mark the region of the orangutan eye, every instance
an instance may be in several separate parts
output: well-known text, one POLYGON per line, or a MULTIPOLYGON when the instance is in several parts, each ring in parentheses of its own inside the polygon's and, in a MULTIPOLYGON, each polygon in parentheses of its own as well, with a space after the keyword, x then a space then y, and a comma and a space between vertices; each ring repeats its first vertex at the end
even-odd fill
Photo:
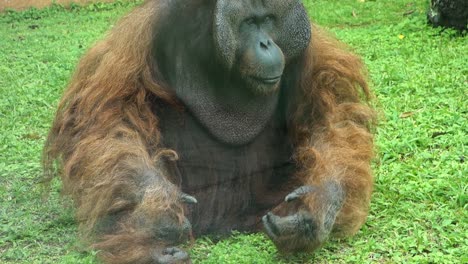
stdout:
POLYGON ((276 18, 272 15, 267 15, 264 20, 265 23, 269 23, 274 21, 275 19, 276 18))
POLYGON ((253 25, 257 22, 256 21, 255 17, 249 17, 251 18, 247 18, 244 22, 245 24, 249 25, 253 25))

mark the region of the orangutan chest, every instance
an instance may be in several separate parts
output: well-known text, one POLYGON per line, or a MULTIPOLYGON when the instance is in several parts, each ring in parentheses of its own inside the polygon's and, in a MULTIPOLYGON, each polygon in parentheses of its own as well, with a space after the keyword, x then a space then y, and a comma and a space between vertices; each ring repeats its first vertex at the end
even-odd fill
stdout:
POLYGON ((176 162, 179 173, 176 177, 176 182, 181 185, 182 191, 195 197, 199 201, 190 217, 196 230, 197 225, 213 227, 224 221, 223 225, 227 226, 225 220, 228 217, 239 222, 238 218, 250 213, 254 215, 258 210, 257 208, 271 206, 270 202, 262 201, 267 193, 279 191, 278 187, 288 180, 293 173, 294 166, 291 161, 292 149, 286 135, 286 129, 274 118, 264 130, 250 143, 240 146, 232 146, 221 143, 214 138, 188 113, 182 115, 173 111, 166 110, 161 121, 162 141, 164 147, 174 150, 178 153, 180 159, 176 162))
POLYGON ((180 172, 180 178, 183 189, 195 191, 216 187, 237 185, 243 183, 245 188, 249 184, 258 181, 268 184, 268 180, 284 172, 285 167, 289 167, 291 163, 292 148, 287 138, 287 132, 284 126, 274 118, 259 135, 250 143, 239 146, 227 145, 216 140, 188 113, 183 114, 169 110, 165 110, 161 124, 162 139, 163 147, 175 150, 179 156, 177 166, 180 172))

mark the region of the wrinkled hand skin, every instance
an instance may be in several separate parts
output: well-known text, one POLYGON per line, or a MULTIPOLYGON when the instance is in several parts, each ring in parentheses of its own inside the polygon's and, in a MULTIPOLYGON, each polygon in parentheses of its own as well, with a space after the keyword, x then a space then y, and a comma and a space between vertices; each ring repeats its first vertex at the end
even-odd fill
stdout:
MULTIPOLYGON (((184 217, 181 224, 173 219, 166 217, 160 219, 159 223, 155 225, 154 234, 160 239, 174 243, 179 243, 183 242, 191 235, 192 229, 191 224, 188 219, 184 217)), ((194 197, 184 193, 181 193, 180 197, 180 201, 188 205, 195 204, 198 202, 194 197)))
MULTIPOLYGON (((182 221, 173 215, 161 215, 156 219, 151 219, 151 217, 142 217, 141 222, 156 220, 155 222, 145 223, 142 225, 152 226, 152 232, 159 240, 166 241, 171 244, 183 243, 191 234, 192 228, 191 224, 187 218, 182 219, 182 221)), ((148 182, 157 182, 166 186, 167 190, 172 190, 174 192, 175 186, 163 180, 165 178, 151 172, 147 172, 143 178, 143 186, 148 185, 148 182)), ((187 194, 177 190, 179 198, 179 202, 188 206, 199 203, 196 198, 187 194)), ((160 165, 167 171, 173 171, 176 175, 180 174, 173 160, 166 158, 165 163, 160 165)))
POLYGON ((151 231, 157 239, 167 242, 169 244, 177 244, 182 243, 188 240, 191 234, 192 228, 191 224, 186 217, 184 218, 181 223, 178 220, 168 216, 161 216, 156 223, 153 223, 153 227, 151 231))
POLYGON ((333 182, 327 182, 320 186, 301 186, 285 197, 285 202, 281 204, 271 212, 267 213, 262 219, 264 230, 280 251, 284 252, 311 251, 322 245, 328 237, 333 227, 337 215, 343 204, 344 194, 342 187, 338 184, 333 182), (310 209, 305 205, 304 199, 308 199, 313 198, 314 203, 320 206, 314 206, 310 209))
MULTIPOLYGON (((152 226, 151 231, 158 240, 163 241, 167 245, 173 245, 183 243, 191 236, 192 228, 191 224, 187 218, 183 218, 182 223, 170 215, 159 216, 156 222, 151 223, 152 226)), ((162 246, 154 249, 151 255, 152 260, 151 263, 158 264, 179 264, 192 263, 189 254, 185 251, 176 247, 166 247, 162 246)), ((195 197, 182 193, 180 195, 180 201, 188 205, 198 203, 195 197)), ((148 224, 147 222, 142 224, 148 224)))
MULTIPOLYGON (((156 219, 147 215, 140 215, 137 219, 139 227, 144 229, 148 228, 152 235, 159 240, 167 242, 167 244, 171 245, 178 244, 182 243, 186 241, 191 237, 192 230, 192 226, 187 218, 179 219, 176 215, 169 213, 165 214, 159 215, 156 219)), ((188 205, 197 203, 197 199, 192 196, 188 195, 184 193, 180 193, 180 202, 188 205)))
MULTIPOLYGON (((181 242, 191 234, 191 224, 185 217, 181 225, 169 218, 162 218, 154 230, 156 236, 164 241, 168 241, 175 244, 181 242)), ((181 249, 176 247, 168 247, 162 250, 155 250, 152 255, 153 263, 158 264, 187 264, 192 263, 190 259, 189 254, 181 249)), ((181 193, 180 199, 182 203, 189 204, 196 204, 197 202, 196 198, 185 193, 181 193)))
POLYGON ((158 264, 188 264, 192 263, 189 257, 188 253, 176 247, 169 247, 159 251, 155 250, 152 255, 153 262, 151 263, 158 264))

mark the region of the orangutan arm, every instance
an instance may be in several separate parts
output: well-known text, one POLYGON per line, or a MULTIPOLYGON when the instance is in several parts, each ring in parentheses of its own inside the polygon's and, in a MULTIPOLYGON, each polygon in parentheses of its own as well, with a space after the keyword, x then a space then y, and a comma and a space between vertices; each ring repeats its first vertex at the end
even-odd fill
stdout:
POLYGON ((373 141, 370 129, 375 120, 374 111, 365 102, 371 95, 366 82, 361 61, 335 40, 315 26, 315 34, 305 58, 304 67, 299 84, 301 88, 299 99, 296 105, 297 109, 292 118, 297 145, 295 159, 299 169, 298 176, 303 185, 287 195, 284 202, 263 218, 265 230, 281 251, 313 250, 322 244, 332 232, 337 235, 350 235, 356 233, 367 217, 373 182, 370 166, 370 162, 373 155, 373 141))
POLYGON ((308 143, 298 148, 296 159, 302 168, 298 175, 304 184, 285 197, 285 202, 263 218, 264 225, 267 233, 273 240, 280 250, 288 251, 293 250, 313 250, 322 244, 328 237, 331 232, 339 236, 354 234, 366 220, 373 183, 370 167, 373 146, 372 137, 366 128, 360 126, 351 121, 341 121, 317 130, 308 143))
MULTIPOLYGON (((170 248, 171 245, 180 243, 190 237, 191 225, 184 216, 184 203, 195 203, 195 199, 180 192, 179 188, 170 181, 170 163, 177 158, 174 152, 166 150, 155 151, 151 156, 139 133, 122 121, 111 124, 104 131, 103 126, 86 128, 74 136, 79 143, 70 142, 75 139, 70 135, 64 136, 69 140, 62 142, 62 164, 61 175, 65 192, 73 197, 77 208, 77 217, 83 237, 94 237, 93 249, 98 250, 101 259, 110 263, 164 263, 164 259, 169 260, 175 258, 188 259, 188 254, 176 248, 170 248), (68 146, 74 146, 70 151, 65 151, 68 146)), ((72 133, 73 129, 69 129, 64 133, 72 133)))

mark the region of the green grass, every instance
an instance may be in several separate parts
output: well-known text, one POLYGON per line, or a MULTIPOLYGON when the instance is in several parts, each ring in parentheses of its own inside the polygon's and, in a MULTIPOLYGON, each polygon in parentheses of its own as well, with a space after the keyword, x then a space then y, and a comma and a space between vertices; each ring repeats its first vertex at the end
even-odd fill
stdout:
MULTIPOLYGON (((204 237, 197 240, 191 252, 195 263, 468 263, 468 216, 467 212, 468 188, 466 157, 468 138, 467 104, 468 84, 468 39, 448 30, 441 32, 425 25, 425 12, 428 1, 397 0, 393 1, 317 0, 304 1, 313 20, 329 29, 361 55, 367 64, 381 114, 381 121, 377 133, 378 157, 374 163, 376 183, 370 215, 367 223, 355 237, 339 241, 333 240, 313 254, 280 257, 271 242, 262 235, 233 234, 230 238, 216 242, 204 237)), ((43 200, 38 183, 41 173, 40 163, 41 149, 53 116, 57 102, 80 56, 135 4, 119 2, 115 4, 102 4, 66 9, 56 6, 42 10, 0 13, 0 263, 95 263, 93 252, 81 252, 77 238, 77 226, 73 218, 73 209, 65 206, 59 194, 60 184, 55 181, 49 200, 43 200)))

